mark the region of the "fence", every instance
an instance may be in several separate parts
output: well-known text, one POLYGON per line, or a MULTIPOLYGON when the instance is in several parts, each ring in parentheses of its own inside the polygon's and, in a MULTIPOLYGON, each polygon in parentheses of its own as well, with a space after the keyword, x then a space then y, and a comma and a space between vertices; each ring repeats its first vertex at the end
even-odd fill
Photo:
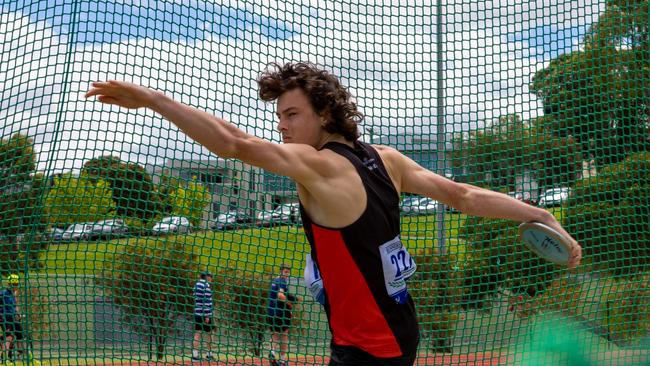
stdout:
POLYGON ((400 201, 401 239, 419 267, 407 284, 417 309, 421 335, 417 365, 553 365, 557 364, 650 365, 650 290, 648 286, 650 255, 650 106, 649 2, 645 0, 590 2, 574 1, 509 3, 481 1, 414 2, 278 1, 176 2, 0 1, 0 260, 4 283, 2 314, 6 340, 13 295, 33 358, 17 349, 2 354, 24 364, 141 364, 153 359, 164 364, 190 364, 193 350, 206 362, 207 344, 194 347, 194 287, 202 270, 212 271, 216 329, 212 349, 217 364, 257 365, 269 363, 270 335, 266 318, 270 285, 282 264, 292 265, 288 290, 302 298, 294 307, 288 356, 290 364, 327 365, 331 335, 324 308, 311 298, 301 279, 310 247, 301 224, 296 185, 289 179, 239 161, 217 157, 154 112, 111 107, 83 97, 92 81, 125 80, 154 88, 186 104, 223 118, 249 133, 279 144, 275 104, 260 102, 256 80, 270 63, 309 61, 333 73, 347 87, 364 116, 359 125, 362 141, 396 148, 422 166, 452 180, 491 189, 551 212, 583 246, 583 264, 573 271, 542 261, 520 244, 515 222, 471 217, 453 207, 404 192, 400 201))

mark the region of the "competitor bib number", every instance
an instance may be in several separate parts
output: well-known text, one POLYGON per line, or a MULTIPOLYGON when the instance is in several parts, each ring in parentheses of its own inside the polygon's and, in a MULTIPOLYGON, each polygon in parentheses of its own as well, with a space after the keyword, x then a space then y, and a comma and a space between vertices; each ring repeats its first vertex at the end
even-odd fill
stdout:
POLYGON ((385 283, 388 295, 392 297, 397 303, 402 304, 406 302, 408 297, 408 293, 406 284, 406 280, 414 274, 417 266, 404 246, 398 236, 392 240, 383 244, 379 247, 382 263, 385 283))
POLYGON ((325 300, 324 289, 322 280, 317 264, 312 260, 311 254, 307 254, 306 259, 306 265, 304 271, 304 278, 306 286, 310 293, 313 298, 318 302, 324 306, 325 300))

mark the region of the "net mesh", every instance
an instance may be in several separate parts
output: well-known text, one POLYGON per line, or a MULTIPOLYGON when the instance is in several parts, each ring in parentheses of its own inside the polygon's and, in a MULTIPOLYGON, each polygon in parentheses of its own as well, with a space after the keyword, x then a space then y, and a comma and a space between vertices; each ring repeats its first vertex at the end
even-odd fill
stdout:
POLYGON ((92 80, 126 80, 152 87, 184 103, 226 119, 245 131, 279 143, 274 106, 260 101, 255 80, 270 62, 311 61, 334 73, 349 88, 365 116, 361 126, 363 141, 395 147, 423 166, 456 181, 497 190, 552 212, 584 247, 584 263, 574 272, 543 261, 522 246, 513 222, 472 217, 422 197, 402 196, 402 238, 419 267, 409 284, 422 329, 417 365, 646 365, 650 363, 650 182, 650 62, 648 0, 521 2, 464 1, 430 2, 266 1, 0 1, 0 271, 3 276, 2 304, 3 356, 25 364, 141 365, 153 359, 164 364, 190 364, 193 354, 206 362, 211 347, 214 365, 267 365, 272 347, 267 312, 272 281, 279 275, 281 263, 291 266, 287 292, 297 296, 289 329, 289 364, 327 365, 330 335, 324 308, 309 295, 302 276, 309 247, 300 225, 296 186, 290 180, 234 160, 218 158, 151 111, 118 109, 83 98, 92 80), (203 335, 195 342, 195 298, 203 271, 211 271, 214 310, 212 339, 203 335), (17 287, 8 282, 18 274, 17 287))

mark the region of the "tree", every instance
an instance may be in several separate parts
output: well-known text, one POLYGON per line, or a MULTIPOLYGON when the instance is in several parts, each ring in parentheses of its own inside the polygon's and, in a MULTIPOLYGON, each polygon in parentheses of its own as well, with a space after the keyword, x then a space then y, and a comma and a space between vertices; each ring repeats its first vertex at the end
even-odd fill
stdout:
POLYGON ((526 142, 533 152, 530 158, 533 163, 533 167, 540 186, 545 187, 571 186, 582 174, 582 169, 583 157, 580 145, 576 143, 574 138, 570 136, 555 136, 550 130, 543 128, 546 124, 547 116, 543 116, 531 120, 531 131, 526 142))
POLYGON ((38 253, 48 242, 42 237, 46 227, 41 213, 42 207, 41 203, 45 182, 43 175, 35 173, 36 159, 33 140, 21 134, 15 134, 7 140, 0 140, 0 236, 2 264, 0 270, 4 272, 9 271, 16 271, 21 267, 18 261, 19 253, 27 252, 31 264, 38 266, 38 253), (24 246, 19 247, 20 241, 24 246))
POLYGON ((86 175, 93 180, 97 180, 101 179, 107 182, 112 191, 112 197, 115 205, 116 215, 137 218, 143 221, 148 221, 154 217, 160 212, 161 204, 159 196, 155 191, 151 176, 145 170, 142 166, 134 163, 124 163, 118 157, 112 156, 104 156, 92 159, 85 163, 81 173, 86 175))
POLYGON ((553 136, 541 126, 538 120, 533 120, 530 125, 524 123, 518 115, 506 115, 499 118, 483 130, 472 131, 464 135, 457 135, 454 140, 454 149, 452 153, 452 164, 457 168, 463 168, 467 173, 466 180, 470 183, 496 188, 502 188, 507 191, 513 190, 516 185, 516 177, 528 171, 534 172, 538 180, 545 185, 558 183, 567 184, 575 180, 582 168, 582 157, 579 149, 571 138, 553 136))
POLYGON ((633 275, 650 269, 650 194, 650 153, 638 153, 629 156, 621 162, 604 167, 597 176, 590 177, 577 182, 567 204, 566 227, 583 247, 585 258, 599 268, 620 275, 633 275))
POLYGON ((195 179, 194 180, 187 182, 185 186, 178 186, 169 193, 169 198, 171 202, 172 212, 170 213, 174 216, 186 216, 194 226, 198 226, 202 220, 205 207, 209 202, 210 196, 208 189, 195 179))
POLYGON ((542 101, 547 119, 543 120, 545 129, 551 130, 554 136, 572 136, 587 156, 594 159, 599 166, 621 161, 630 153, 647 151, 650 144, 650 129, 648 125, 650 114, 650 63, 648 43, 648 0, 610 0, 597 22, 592 25, 584 41, 583 50, 561 55, 551 61, 548 67, 537 72, 533 78, 530 88, 542 101))
POLYGON ((45 198, 45 215, 48 221, 52 226, 61 227, 80 222, 92 222, 112 217, 115 215, 116 207, 112 197, 112 191, 106 181, 92 179, 86 175, 76 177, 69 174, 65 174, 53 178, 52 186, 45 198))
POLYGON ((95 280, 101 287, 105 295, 111 298, 121 311, 124 322, 138 332, 149 337, 149 358, 153 359, 154 349, 157 360, 163 359, 168 337, 175 331, 173 326, 178 318, 192 314, 194 303, 192 291, 197 270, 197 256, 192 246, 181 241, 140 239, 123 247, 122 252, 113 256, 111 260, 106 261, 100 275, 95 280))

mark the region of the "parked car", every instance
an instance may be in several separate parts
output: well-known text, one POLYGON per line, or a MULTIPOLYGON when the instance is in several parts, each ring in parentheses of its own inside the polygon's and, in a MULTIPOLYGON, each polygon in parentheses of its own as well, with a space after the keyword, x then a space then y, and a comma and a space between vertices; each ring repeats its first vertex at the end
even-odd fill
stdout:
POLYGON ((526 203, 532 205, 536 204, 536 203, 532 196, 530 192, 514 191, 512 191, 507 193, 509 196, 526 203))
POLYGON ((426 197, 418 201, 417 205, 412 208, 413 215, 424 215, 436 213, 438 209, 438 205, 441 205, 437 201, 427 197, 426 197))
POLYGON ((63 234, 65 231, 65 229, 58 228, 56 227, 51 227, 53 228, 48 229, 48 233, 50 241, 61 241, 63 238, 63 234))
POLYGON ((66 241, 78 241, 85 240, 85 241, 93 239, 93 227, 94 223, 90 222, 81 223, 71 224, 61 235, 61 240, 66 241))
POLYGON ((122 219, 110 219, 108 220, 104 220, 94 223, 92 231, 92 238, 110 239, 113 238, 127 235, 129 233, 129 229, 122 219))
POLYGON ((278 206, 272 211, 263 211, 258 214, 257 219, 259 225, 263 226, 267 226, 275 224, 284 224, 301 223, 299 203, 286 203, 278 206))
POLYGON ((186 217, 178 216, 173 216, 169 217, 165 217, 159 222, 154 225, 151 230, 152 234, 156 235, 177 234, 184 234, 191 233, 192 229, 192 225, 186 217))
POLYGON ((407 196, 405 197, 404 197, 400 205, 400 209, 403 214, 407 215, 411 215, 418 214, 414 212, 415 207, 417 207, 419 203, 419 201, 424 199, 424 197, 418 196, 407 196))
POLYGON ((571 190, 569 187, 560 187, 548 189, 543 193, 539 201, 539 206, 544 207, 550 207, 561 206, 569 197, 571 190))
POLYGON ((211 225, 211 228, 215 230, 230 230, 239 228, 247 226, 247 224, 251 224, 254 220, 250 215, 243 211, 239 210, 230 210, 224 213, 220 213, 215 220, 211 225))

